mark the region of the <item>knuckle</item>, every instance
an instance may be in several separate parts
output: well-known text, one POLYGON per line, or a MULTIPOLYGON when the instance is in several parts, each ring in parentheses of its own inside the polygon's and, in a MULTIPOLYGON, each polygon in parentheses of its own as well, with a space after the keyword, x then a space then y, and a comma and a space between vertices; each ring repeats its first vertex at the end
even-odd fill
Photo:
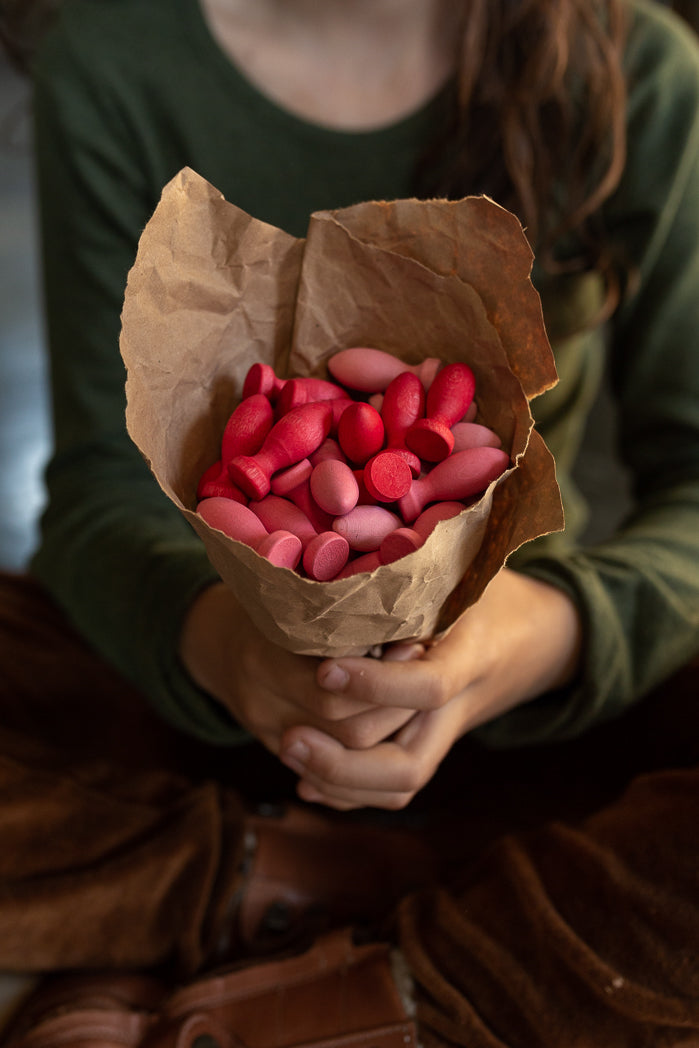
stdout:
POLYGON ((399 793, 404 793, 413 796, 429 781, 429 776, 420 762, 412 761, 405 765, 397 779, 396 788, 399 793))

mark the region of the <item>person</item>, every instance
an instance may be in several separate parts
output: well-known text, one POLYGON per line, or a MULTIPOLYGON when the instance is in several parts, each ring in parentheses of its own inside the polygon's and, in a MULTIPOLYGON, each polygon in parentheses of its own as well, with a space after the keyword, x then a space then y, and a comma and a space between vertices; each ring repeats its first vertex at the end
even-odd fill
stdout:
MULTIPOLYGON (((699 367, 696 361, 699 194, 697 135, 699 66, 696 41, 674 16, 643 0, 575 3, 334 2, 258 0, 67 0, 32 67, 55 444, 47 476, 49 502, 31 572, 105 666, 105 710, 130 709, 126 685, 113 702, 111 666, 177 731, 225 756, 226 774, 247 788, 250 752, 266 771, 289 769, 300 800, 337 811, 419 809, 440 769, 456 767, 456 800, 463 806, 468 775, 462 764, 472 741, 515 764, 522 748, 558 747, 619 719, 699 653, 699 367), (567 521, 565 533, 535 541, 514 556, 442 641, 394 645, 380 658, 310 659, 274 647, 219 580, 196 537, 157 487, 124 429, 124 369, 118 351, 120 309, 138 238, 166 183, 184 166, 191 166, 244 211, 302 237, 311 212, 371 199, 487 193, 519 216, 535 249, 534 273, 559 371, 559 384, 534 403, 537 426, 555 456, 567 521), (607 344, 624 458, 633 476, 634 507, 614 535, 591 549, 578 546, 583 510, 570 476, 585 416, 601 377, 607 344)), ((59 936, 50 920, 37 935, 34 967, 146 965, 161 961, 188 936, 185 968, 202 964, 202 923, 216 926, 242 860, 239 813, 228 814, 224 885, 196 927, 178 909, 175 878, 152 897, 140 944, 59 936)), ((133 878, 141 886, 168 854, 154 785, 147 816, 114 839, 129 871, 136 841, 153 832, 162 849, 133 878)), ((115 936, 118 863, 96 911, 115 936)), ((136 796, 136 773, 109 798, 115 828, 136 796)), ((66 821, 97 774, 89 762, 67 790, 66 821)), ((41 706, 65 751, 76 722, 59 725, 47 696, 41 706)), ((170 829, 183 794, 168 789, 170 829)), ((27 732, 26 715, 14 703, 14 728, 27 732)), ((209 818, 216 812, 220 842, 221 806, 208 792, 209 818)), ((100 751, 95 724, 80 736, 100 751)), ((14 882, 28 883, 31 854, 14 882)), ((99 826, 107 808, 95 807, 90 825, 99 826)), ((32 584, 23 595, 32 607, 38 593, 32 584)), ((148 912, 136 892, 133 912, 148 912)), ((54 608, 40 622, 55 628, 54 608)), ((425 952, 420 976, 429 985, 425 952)))
MULTIPOLYGON (((273 650, 217 579, 198 541, 158 492, 123 430, 124 372, 116 347, 124 287, 139 236, 166 182, 187 162, 247 213, 302 236, 312 210, 368 199, 410 195, 417 152, 426 148, 452 85, 455 5, 417 4, 388 21, 388 11, 333 5, 322 16, 310 5, 185 4, 161 29, 155 5, 127 38, 131 8, 100 8, 100 16, 70 5, 35 68, 35 104, 56 443, 48 474, 49 505, 33 570, 96 648, 140 686, 172 722, 224 745, 250 733, 299 770, 301 796, 341 806, 404 804, 427 780, 457 737, 487 722, 482 734, 498 744, 565 737, 628 705, 696 652, 696 582, 694 477, 695 399, 686 375, 696 319, 683 291, 691 282, 695 259, 676 255, 674 237, 662 258, 681 273, 661 295, 655 293, 657 238, 671 219, 687 229, 693 203, 690 87, 694 71, 694 42, 681 36, 684 74, 673 69, 673 106, 687 113, 680 154, 673 157, 637 128, 639 96, 629 98, 628 162, 621 173, 621 77, 614 38, 582 20, 568 64, 596 62, 597 83, 590 78, 588 138, 558 126, 567 116, 554 75, 540 88, 553 96, 537 102, 551 124, 538 130, 559 171, 540 168, 537 189, 524 185, 519 160, 500 173, 486 149, 491 140, 487 98, 473 97, 474 126, 457 129, 471 143, 485 137, 474 158, 464 149, 450 175, 459 193, 487 191, 505 205, 520 197, 527 227, 560 220, 543 209, 554 173, 567 180, 569 220, 584 222, 557 267, 573 271, 554 278, 535 272, 557 356, 560 384, 534 406, 540 431, 555 456, 568 521, 565 552, 553 539, 527 548, 523 571, 508 565, 445 641, 412 662, 334 660, 318 664, 273 650), (624 414, 620 437, 639 497, 638 509, 609 544, 583 553, 574 548, 575 506, 567 469, 602 359, 600 326, 585 331, 601 304, 600 273, 623 279, 606 255, 628 251, 640 283, 615 310, 611 366, 624 414), (147 61, 130 51, 133 34, 145 40, 154 25, 160 42, 147 61), (656 192, 652 206, 634 178, 650 161, 651 148, 656 192), (657 222, 628 228, 628 211, 654 206, 657 222), (112 76, 93 61, 100 38, 112 76), (592 230, 600 198, 607 235, 592 230), (599 258, 598 269, 576 272, 586 255, 599 258), (655 373, 660 358, 667 394, 660 398, 655 373), (236 145, 229 153, 216 140, 223 133, 236 145), (120 44, 135 66, 122 70, 120 44), (570 175, 561 172, 575 143, 570 175), (343 783, 326 781, 330 764, 343 783), (659 441, 671 461, 661 467, 659 441)), ((636 11, 627 61, 647 62, 646 41, 669 33, 661 19, 636 11)), ((533 21, 502 27, 505 48, 540 25, 533 21)), ((469 12, 464 48, 493 27, 469 12)), ((552 35, 546 60, 563 63, 563 42, 552 35)), ((535 252, 544 259, 552 230, 543 228, 535 252)), ((560 16, 549 32, 574 31, 560 16)), ((514 151, 522 125, 506 147, 514 151)))

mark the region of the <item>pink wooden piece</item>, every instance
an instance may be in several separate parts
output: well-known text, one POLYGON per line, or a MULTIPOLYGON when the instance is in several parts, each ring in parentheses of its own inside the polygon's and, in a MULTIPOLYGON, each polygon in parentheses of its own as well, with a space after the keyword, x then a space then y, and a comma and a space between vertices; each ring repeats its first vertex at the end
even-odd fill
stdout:
POLYGON ((274 403, 285 384, 285 380, 278 377, 270 365, 261 363, 254 363, 248 370, 244 379, 242 395, 246 398, 254 394, 263 394, 274 403))
POLYGON ((328 434, 332 423, 332 411, 327 402, 315 402, 292 409, 273 425, 258 453, 254 456, 236 456, 229 463, 229 473, 233 482, 252 498, 261 499, 270 491, 270 479, 272 474, 305 458, 319 446, 328 434))
POLYGON ((329 581, 336 577, 347 563, 350 553, 350 548, 346 539, 333 531, 318 534, 306 548, 303 555, 303 567, 309 577, 316 581, 329 581))
POLYGON ((335 383, 315 377, 298 377, 287 380, 277 399, 276 408, 278 418, 293 408, 308 403, 324 400, 332 400, 340 398, 350 399, 345 389, 335 383))
POLYGON ((352 402, 343 413, 338 424, 337 438, 341 448, 349 460, 358 465, 363 465, 382 448, 385 434, 384 426, 380 413, 370 405, 362 402, 352 402))
POLYGON ((258 393, 243 399, 230 415, 223 432, 221 443, 221 458, 226 465, 235 455, 253 455, 260 449, 274 422, 273 408, 269 400, 265 395, 258 393))
POLYGON ((409 491, 413 477, 410 465, 401 455, 399 451, 386 450, 378 453, 364 466, 363 479, 367 492, 377 501, 386 503, 396 501, 409 491))
POLYGON ((276 566, 296 570, 301 559, 303 550, 300 539, 295 535, 289 532, 279 530, 270 534, 260 542, 255 551, 276 566))
POLYGON ((310 458, 304 458, 297 462, 287 468, 276 473, 271 480, 271 490, 274 494, 282 496, 288 495, 292 491, 301 484, 309 479, 313 468, 310 458))
POLYGON ((311 464, 315 467, 319 462, 331 459, 347 463, 347 459, 340 447, 336 439, 328 436, 316 451, 312 453, 309 457, 311 464))
POLYGON ((309 480, 313 468, 309 459, 305 459, 300 462, 274 475, 271 480, 271 492, 288 499, 302 511, 310 520, 319 533, 330 529, 332 525, 332 516, 324 512, 315 502, 311 494, 309 480))
POLYGON ((427 474, 413 481, 410 491, 397 504, 404 521, 410 522, 416 519, 429 502, 466 499, 485 490, 489 484, 503 473, 509 464, 509 457, 502 449, 483 447, 458 452, 439 463, 427 474))
POLYGON ((474 422, 459 422, 452 426, 452 432, 454 440, 453 452, 470 448, 487 446, 494 447, 502 447, 502 442, 499 436, 490 428, 474 422))
POLYGON ((289 532, 279 530, 270 534, 253 511, 246 506, 229 499, 215 497, 202 500, 197 506, 197 513, 212 527, 223 532, 231 538, 247 545, 274 564, 294 570, 300 561, 302 550, 301 539, 289 532))
POLYGON ((285 498, 274 494, 269 494, 261 500, 249 502, 249 507, 262 523, 268 532, 280 530, 288 531, 298 536, 304 548, 318 535, 317 530, 307 516, 296 504, 285 498))
POLYGON ((427 358, 417 365, 410 365, 389 353, 372 347, 352 347, 335 353, 328 361, 328 370, 336 380, 349 388, 368 393, 383 392, 395 376, 405 371, 409 371, 416 374, 426 389, 431 384, 442 362, 436 358, 427 358))
POLYGON ((333 516, 346 514, 356 506, 359 496, 359 485, 350 466, 344 462, 333 459, 328 459, 317 464, 314 468, 309 481, 311 493, 315 501, 321 509, 333 516))
POLYGON ((390 564, 407 556, 419 549, 425 540, 412 528, 406 526, 395 529, 384 538, 379 549, 379 557, 382 564, 390 564))
POLYGON ((424 461, 439 462, 451 453, 455 441, 450 428, 462 418, 472 401, 475 390, 475 377, 471 368, 467 364, 453 363, 446 366, 438 373, 427 394, 425 417, 416 421, 408 430, 405 436, 406 445, 424 461))
POLYGON ((197 488, 196 496, 198 501, 210 497, 226 497, 241 503, 246 504, 248 500, 246 495, 233 484, 221 460, 216 460, 201 476, 197 488))
POLYGON ((391 531, 401 526, 401 521, 397 515, 386 508, 378 505, 357 506, 346 515, 335 518, 332 526, 334 531, 344 536, 352 549, 361 552, 377 551, 386 535, 391 531))

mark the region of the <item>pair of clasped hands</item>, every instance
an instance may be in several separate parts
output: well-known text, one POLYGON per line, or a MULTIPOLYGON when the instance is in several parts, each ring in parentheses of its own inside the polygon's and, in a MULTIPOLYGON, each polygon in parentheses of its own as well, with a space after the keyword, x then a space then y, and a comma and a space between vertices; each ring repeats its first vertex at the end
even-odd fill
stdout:
POLYGON ((385 646, 381 659, 369 656, 322 659, 292 654, 267 640, 222 583, 207 588, 195 601, 184 624, 180 653, 192 678, 227 708, 233 717, 298 776, 297 793, 303 800, 342 810, 370 807, 393 810, 403 809, 430 780, 454 743, 472 728, 575 678, 580 657, 581 629, 577 609, 561 590, 505 567, 499 571, 477 603, 467 609, 447 633, 436 642, 418 640, 385 646))

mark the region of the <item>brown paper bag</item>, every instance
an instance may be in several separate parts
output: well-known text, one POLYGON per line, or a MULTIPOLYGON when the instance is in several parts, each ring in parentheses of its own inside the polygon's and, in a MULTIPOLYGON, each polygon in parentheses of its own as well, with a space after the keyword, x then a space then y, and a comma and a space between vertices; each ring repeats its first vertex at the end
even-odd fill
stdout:
POLYGON ((143 233, 127 285, 122 318, 121 350, 127 369, 127 428, 162 488, 201 537, 213 565, 268 638, 294 652, 321 656, 364 653, 377 644, 443 632, 477 599, 511 553, 526 541, 564 526, 553 459, 535 429, 528 401, 558 380, 537 294, 530 281, 532 254, 517 218, 490 200, 373 202, 311 216, 306 239, 295 238, 242 212, 193 171, 184 168, 165 188, 160 202, 143 233), (252 362, 268 362, 280 376, 326 375, 325 362, 332 353, 352 345, 370 345, 415 364, 427 356, 466 361, 475 372, 479 418, 498 433, 511 457, 511 468, 458 517, 441 522, 419 551, 370 573, 321 584, 269 563, 250 548, 211 528, 194 512, 198 477, 218 457, 224 424, 240 398, 245 375, 252 362))

